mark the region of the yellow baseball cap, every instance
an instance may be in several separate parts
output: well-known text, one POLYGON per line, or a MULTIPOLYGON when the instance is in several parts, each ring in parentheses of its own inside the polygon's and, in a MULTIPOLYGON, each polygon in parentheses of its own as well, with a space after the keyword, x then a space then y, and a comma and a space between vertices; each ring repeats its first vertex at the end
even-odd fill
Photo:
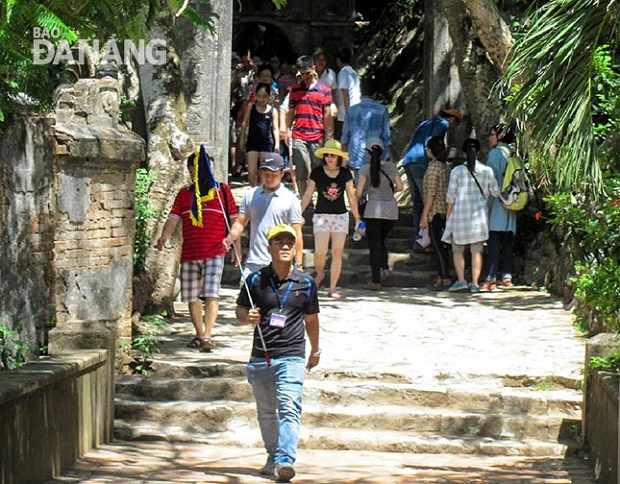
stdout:
POLYGON ((273 238, 277 237, 279 235, 284 234, 288 234, 292 236, 296 241, 297 237, 297 234, 295 230, 291 225, 287 224, 280 224, 273 227, 268 231, 267 236, 267 240, 269 241, 273 238))

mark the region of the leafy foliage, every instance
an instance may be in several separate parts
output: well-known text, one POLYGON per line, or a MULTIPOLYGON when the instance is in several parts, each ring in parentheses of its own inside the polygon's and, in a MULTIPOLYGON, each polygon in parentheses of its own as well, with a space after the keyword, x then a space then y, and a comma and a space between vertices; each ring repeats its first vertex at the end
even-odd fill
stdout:
POLYGON ((157 217, 157 212, 151 208, 149 192, 151 186, 157 177, 157 174, 144 168, 139 168, 136 175, 135 206, 135 221, 136 225, 134 243, 134 250, 133 259, 134 273, 139 273, 143 271, 146 258, 152 239, 148 229, 150 221, 157 217))
POLYGON ((616 350, 611 352, 606 358, 598 357, 591 357, 588 363, 588 370, 601 370, 613 372, 620 372, 620 351, 616 350))
POLYGON ((596 77, 610 72, 610 64, 602 40, 609 41, 619 12, 617 0, 551 0, 530 11, 526 32, 514 45, 511 60, 503 79, 512 86, 508 115, 528 125, 528 142, 531 165, 562 189, 568 189, 585 183, 586 190, 601 194, 603 187, 599 147, 595 142, 594 116, 597 103, 604 108, 597 91, 596 77))
POLYGON ((583 194, 559 193, 545 198, 553 213, 549 223, 556 227, 557 232, 562 241, 574 241, 583 253, 575 266, 576 275, 573 279, 576 288, 575 295, 581 302, 575 311, 577 318, 576 324, 587 331, 591 317, 606 325, 615 331, 620 333, 620 176, 606 179, 606 190, 615 196, 596 200, 583 194))
POLYGON ((130 344, 123 340, 119 341, 119 345, 122 351, 133 356, 133 360, 129 365, 133 373, 138 374, 146 375, 153 370, 154 355, 159 352, 159 343, 157 337, 157 330, 165 328, 166 324, 162 317, 158 316, 153 316, 142 320, 137 334, 134 335, 130 344))
POLYGON ((5 370, 10 370, 18 368, 23 365, 26 361, 24 353, 24 344, 16 331, 9 330, 8 328, 0 324, 0 371, 5 370))
MULTIPOLYGON (((27 104, 43 112, 51 107, 54 88, 58 82, 62 67, 54 64, 35 64, 33 60, 33 37, 35 28, 53 32, 57 36, 47 39, 58 45, 62 40, 72 44, 79 39, 88 41, 96 37, 103 47, 108 40, 113 38, 119 41, 130 39, 136 41, 147 38, 149 30, 160 16, 174 18, 174 11, 182 2, 175 0, 165 1, 155 0, 6 0, 0 6, 0 43, 3 47, 0 52, 0 123, 7 120, 19 109, 17 104, 27 104)), ((183 15, 195 24, 213 30, 211 22, 207 19, 202 19, 194 9, 188 6, 183 10, 183 15)))

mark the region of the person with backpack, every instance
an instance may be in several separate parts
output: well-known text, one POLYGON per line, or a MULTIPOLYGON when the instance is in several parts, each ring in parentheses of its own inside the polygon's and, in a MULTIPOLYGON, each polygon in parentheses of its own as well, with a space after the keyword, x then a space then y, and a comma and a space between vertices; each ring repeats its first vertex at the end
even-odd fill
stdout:
POLYGON ((422 247, 416 242, 419 237, 421 216, 424 209, 423 186, 424 176, 430 160, 426 153, 427 142, 432 137, 437 137, 443 140, 449 128, 460 123, 462 117, 460 111, 454 108, 441 109, 437 116, 423 121, 419 124, 414 133, 401 164, 405 170, 408 178, 410 194, 412 199, 414 251, 418 252, 422 251, 422 247))
POLYGON ((470 138, 463 143, 463 152, 466 157, 466 163, 459 165, 451 171, 446 198, 447 205, 446 218, 446 224, 442 241, 452 244, 453 259, 457 280, 448 290, 452 292, 461 292, 468 291, 475 294, 480 291, 478 284, 483 265, 483 246, 489 235, 488 224, 487 200, 490 196, 497 197, 500 193, 500 187, 491 169, 480 162, 477 158, 477 154, 480 149, 480 144, 478 140, 470 138), (465 259, 464 252, 468 246, 471 253, 471 274, 472 280, 469 285, 465 279, 465 259))
MULTIPOLYGON (((501 277, 499 281, 503 287, 512 287, 512 274, 514 255, 514 236, 516 232, 516 217, 517 211, 506 208, 501 197, 488 199, 489 223, 489 235, 487 251, 484 283, 482 287, 482 291, 494 291, 497 287, 497 278, 501 251, 501 277)), ((488 157, 487 166, 491 168, 499 185, 503 188, 505 184, 504 180, 508 166, 509 158, 515 155, 514 150, 510 145, 514 142, 515 138, 513 131, 505 124, 497 124, 491 128, 489 135, 489 144, 491 148, 488 157)))

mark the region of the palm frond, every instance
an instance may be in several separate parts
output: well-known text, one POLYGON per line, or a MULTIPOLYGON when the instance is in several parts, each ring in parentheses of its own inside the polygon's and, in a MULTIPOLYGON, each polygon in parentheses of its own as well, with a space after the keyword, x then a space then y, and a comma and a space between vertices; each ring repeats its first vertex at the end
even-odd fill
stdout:
POLYGON ((516 86, 508 106, 508 116, 526 124, 528 128, 528 146, 534 168, 562 188, 567 189, 586 184, 588 189, 595 193, 602 189, 602 178, 592 120, 594 95, 592 82, 595 72, 594 62, 596 51, 602 40, 606 41, 616 14, 617 0, 552 0, 530 15, 531 28, 514 44, 512 59, 504 75, 504 81, 510 85, 516 86))

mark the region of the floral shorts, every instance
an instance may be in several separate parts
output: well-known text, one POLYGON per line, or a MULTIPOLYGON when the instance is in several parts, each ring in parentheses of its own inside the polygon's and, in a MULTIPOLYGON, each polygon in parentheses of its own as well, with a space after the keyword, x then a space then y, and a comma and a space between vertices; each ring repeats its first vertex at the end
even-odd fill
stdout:
POLYGON ((349 230, 349 213, 337 214, 326 214, 320 213, 313 215, 313 233, 341 233, 348 234, 349 230))

